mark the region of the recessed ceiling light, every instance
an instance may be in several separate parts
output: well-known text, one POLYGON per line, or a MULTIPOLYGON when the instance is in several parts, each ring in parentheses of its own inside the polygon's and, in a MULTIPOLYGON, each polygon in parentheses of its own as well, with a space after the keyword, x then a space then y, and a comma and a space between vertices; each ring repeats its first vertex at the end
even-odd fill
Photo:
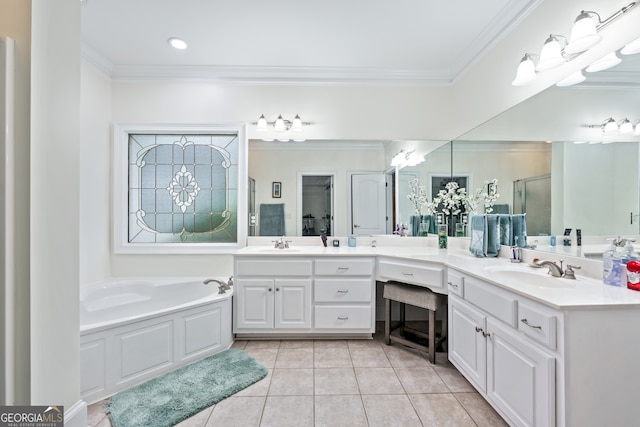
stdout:
POLYGON ((183 40, 179 38, 175 37, 172 37, 168 39, 168 43, 174 48, 182 50, 187 48, 187 43, 183 40))

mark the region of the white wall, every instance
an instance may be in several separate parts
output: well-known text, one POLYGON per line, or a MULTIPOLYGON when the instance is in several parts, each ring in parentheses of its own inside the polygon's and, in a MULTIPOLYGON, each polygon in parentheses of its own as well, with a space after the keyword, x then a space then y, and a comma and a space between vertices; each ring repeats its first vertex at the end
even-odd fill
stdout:
POLYGON ((68 410, 80 400, 79 347, 79 303, 78 298, 79 276, 79 202, 80 56, 80 3, 76 0, 65 0, 54 2, 40 0, 32 2, 32 32, 30 174, 30 275, 31 369, 30 373, 31 391, 31 404, 38 405, 63 404, 68 410))
POLYGON ((5 360, 13 362, 8 367, 6 404, 28 404, 30 400, 30 362, 29 279, 29 205, 29 168, 30 108, 31 33, 31 5, 29 1, 0 0, 0 34, 10 37, 16 41, 15 68, 15 118, 14 125, 16 146, 15 147, 15 177, 8 184, 13 186, 16 197, 14 206, 10 207, 15 218, 14 234, 19 237, 12 248, 15 261, 15 300, 9 303, 14 304, 15 318, 2 319, 2 328, 11 328, 17 341, 7 343, 7 354, 5 360))

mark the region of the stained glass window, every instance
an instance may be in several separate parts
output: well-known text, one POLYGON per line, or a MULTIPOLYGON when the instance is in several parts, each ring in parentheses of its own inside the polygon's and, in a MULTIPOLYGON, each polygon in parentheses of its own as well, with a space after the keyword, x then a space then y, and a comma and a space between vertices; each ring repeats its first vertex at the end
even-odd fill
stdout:
POLYGON ((229 245, 238 246, 242 237, 238 230, 240 182, 241 164, 241 136, 237 133, 164 133, 126 132, 127 167, 127 197, 126 247, 148 247, 157 244, 173 246, 196 244, 229 245))

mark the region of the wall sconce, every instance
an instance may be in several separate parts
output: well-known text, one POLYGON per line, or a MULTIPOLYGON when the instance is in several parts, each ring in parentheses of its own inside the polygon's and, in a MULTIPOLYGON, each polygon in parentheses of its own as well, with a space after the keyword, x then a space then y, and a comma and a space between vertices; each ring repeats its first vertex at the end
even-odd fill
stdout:
MULTIPOLYGON (((296 114, 292 121, 282 117, 280 113, 274 122, 268 122, 263 113, 257 121, 251 124, 255 125, 258 132, 267 132, 270 128, 278 134, 283 134, 289 131, 299 134, 303 132, 305 127, 312 124, 309 122, 303 122, 298 114, 296 114)), ((292 138, 285 136, 276 138, 280 141, 288 141, 292 139, 295 141, 304 141, 304 139, 299 136, 292 138)), ((273 141, 273 139, 266 139, 265 137, 264 141, 273 141)))
MULTIPOLYGON (((574 21, 569 40, 564 36, 556 34, 550 34, 543 46, 540 55, 526 53, 518 66, 515 78, 511 84, 515 86, 521 86, 533 83, 537 78, 537 72, 552 69, 572 60, 601 41, 602 37, 598 32, 603 28, 636 6, 637 2, 633 2, 620 9, 603 21, 598 13, 591 11, 582 11, 574 21)), ((601 71, 618 64, 621 60, 612 52, 591 65, 586 71, 592 72, 601 71)), ((567 86, 584 81, 584 76, 573 75, 559 82, 558 86, 567 86)), ((640 53, 640 38, 624 48, 625 52, 640 53)))
POLYGON ((629 135, 640 136, 640 119, 634 125, 633 122, 627 118, 617 121, 611 117, 610 117, 605 120, 599 125, 587 125, 587 127, 601 129, 603 135, 607 136, 618 135, 629 135))
POLYGON ((424 155, 418 155, 415 150, 411 151, 407 151, 403 149, 399 152, 393 157, 391 162, 391 166, 400 168, 406 166, 414 166, 425 161, 424 155))

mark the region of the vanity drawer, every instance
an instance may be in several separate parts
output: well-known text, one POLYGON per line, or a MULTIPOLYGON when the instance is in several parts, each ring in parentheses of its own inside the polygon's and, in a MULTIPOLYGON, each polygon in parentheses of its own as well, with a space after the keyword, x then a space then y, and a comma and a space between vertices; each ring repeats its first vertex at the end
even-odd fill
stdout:
POLYGON ((276 260, 272 259, 257 259, 247 260, 243 259, 236 262, 236 276, 275 276, 279 277, 288 276, 311 276, 312 272, 312 260, 276 260))
POLYGON ((371 302, 372 298, 372 281, 369 279, 314 279, 314 302, 371 302))
POLYGON ((518 329, 527 336, 545 345, 551 349, 556 349, 556 322, 557 317, 551 313, 547 313, 535 306, 520 302, 518 309, 518 329))
POLYGON ((448 289, 449 293, 459 296, 462 299, 464 295, 464 282, 465 278, 463 274, 449 268, 448 273, 448 289))
POLYGON ((379 277, 385 280, 390 280, 432 288, 444 288, 444 282, 445 272, 444 267, 428 265, 416 262, 404 261, 396 261, 380 260, 378 266, 378 273, 379 277))
POLYGON ((375 262, 371 259, 365 259, 367 260, 348 258, 350 259, 341 259, 315 260, 315 275, 329 275, 352 276, 372 276, 375 262))
POLYGON ((314 325, 316 329, 372 329, 372 314, 371 307, 357 306, 315 306, 314 325))
POLYGON ((503 293, 491 286, 475 279, 471 277, 465 277, 464 286, 464 299, 469 302, 488 313, 493 317, 502 321, 512 327, 517 328, 516 320, 517 316, 517 301, 514 295, 503 293))

